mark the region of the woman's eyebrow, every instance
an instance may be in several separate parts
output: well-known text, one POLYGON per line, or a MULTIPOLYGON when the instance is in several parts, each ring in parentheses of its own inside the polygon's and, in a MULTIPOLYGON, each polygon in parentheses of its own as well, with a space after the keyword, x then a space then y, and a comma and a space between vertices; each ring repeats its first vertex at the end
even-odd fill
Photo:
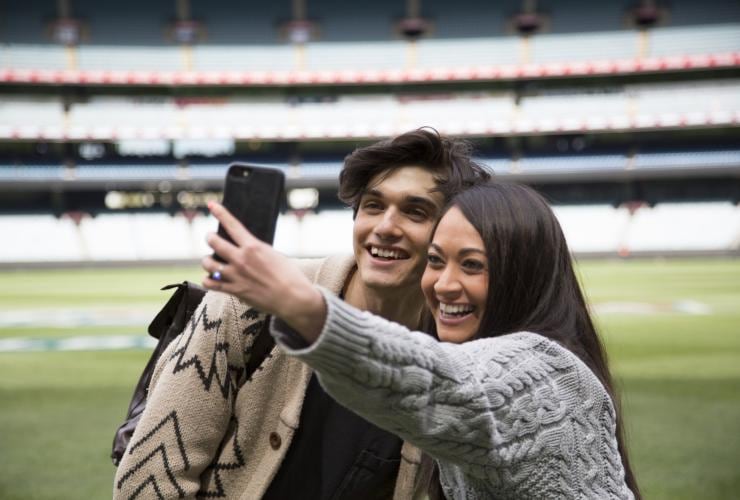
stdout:
POLYGON ((458 253, 461 255, 466 255, 472 253, 479 253, 484 255, 485 257, 485 251, 478 248, 468 247, 461 249, 458 253))
MULTIPOLYGON (((471 247, 466 247, 458 251, 458 254, 463 255, 474 253, 479 253, 485 255, 485 251, 479 248, 471 247)), ((432 242, 429 247, 440 253, 444 253, 440 246, 432 242)))

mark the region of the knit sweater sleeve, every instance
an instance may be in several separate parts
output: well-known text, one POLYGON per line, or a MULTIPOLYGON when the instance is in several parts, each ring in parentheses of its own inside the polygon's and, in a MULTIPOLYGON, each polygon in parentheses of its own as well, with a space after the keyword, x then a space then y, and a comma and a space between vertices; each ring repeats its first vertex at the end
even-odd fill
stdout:
POLYGON ((264 317, 229 295, 209 291, 194 313, 182 334, 177 337, 159 359, 149 389, 146 408, 117 470, 114 486, 114 498, 195 498, 199 491, 201 474, 206 470, 216 454, 230 422, 235 396, 242 381, 248 350, 264 317))
MULTIPOLYGON (((532 333, 521 333, 457 344, 443 343, 423 333, 410 331, 402 326, 354 308, 325 292, 328 314, 321 335, 311 346, 301 349, 287 348, 286 338, 292 334, 284 323, 276 321, 271 325, 273 334, 286 353, 297 357, 315 369, 323 386, 338 401, 370 421, 418 446, 439 460, 453 465, 465 474, 488 483, 500 483, 498 491, 516 491, 539 472, 531 466, 555 458, 554 463, 574 464, 578 461, 579 447, 595 446, 581 454, 600 461, 593 469, 603 477, 603 469, 611 466, 600 462, 602 442, 591 434, 582 436, 588 442, 580 442, 572 422, 574 418, 592 418, 595 435, 613 433, 613 410, 608 396, 593 374, 571 353, 548 339, 532 333), (606 422, 599 421, 604 411, 612 418, 606 422)), ((567 471, 562 474, 572 491, 579 488, 577 474, 567 471)))

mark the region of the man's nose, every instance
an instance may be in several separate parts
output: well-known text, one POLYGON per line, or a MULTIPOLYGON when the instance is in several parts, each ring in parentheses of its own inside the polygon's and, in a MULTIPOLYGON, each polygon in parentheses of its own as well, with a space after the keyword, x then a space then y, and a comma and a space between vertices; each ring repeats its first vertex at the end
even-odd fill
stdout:
POLYGON ((381 239, 396 238, 401 237, 402 233, 399 223, 398 214, 393 208, 385 211, 381 219, 375 227, 375 232, 381 239))

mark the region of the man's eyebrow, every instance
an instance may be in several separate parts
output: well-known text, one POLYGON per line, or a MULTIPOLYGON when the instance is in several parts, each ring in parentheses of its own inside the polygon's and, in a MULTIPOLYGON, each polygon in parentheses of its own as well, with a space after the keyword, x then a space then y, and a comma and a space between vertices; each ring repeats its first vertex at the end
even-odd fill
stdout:
POLYGON ((430 198, 419 196, 410 196, 406 197, 405 201, 409 203, 414 204, 421 205, 434 212, 438 210, 439 208, 436 203, 433 202, 430 198))
MULTIPOLYGON (((435 202, 431 199, 423 196, 413 195, 409 195, 404 198, 404 202, 414 204, 421 205, 430 210, 434 212, 438 210, 439 208, 435 202)), ((385 197, 384 193, 380 190, 375 188, 371 188, 363 191, 361 196, 373 196, 379 198, 383 198, 385 197)))
POLYGON ((364 196, 366 195, 378 197, 383 197, 383 193, 379 190, 374 188, 369 188, 371 189, 366 189, 362 191, 361 195, 364 196))

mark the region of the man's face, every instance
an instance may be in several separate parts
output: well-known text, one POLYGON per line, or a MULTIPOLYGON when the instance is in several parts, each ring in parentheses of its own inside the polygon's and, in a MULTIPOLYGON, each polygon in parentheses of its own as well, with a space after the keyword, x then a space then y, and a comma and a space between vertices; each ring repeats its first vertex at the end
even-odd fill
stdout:
POLYGON ((370 181, 361 198, 354 223, 353 236, 354 252, 360 278, 366 287, 378 290, 405 287, 418 287, 424 269, 431 232, 443 202, 443 194, 433 191, 436 186, 433 173, 423 167, 407 166, 395 169, 388 174, 381 172, 370 181))

